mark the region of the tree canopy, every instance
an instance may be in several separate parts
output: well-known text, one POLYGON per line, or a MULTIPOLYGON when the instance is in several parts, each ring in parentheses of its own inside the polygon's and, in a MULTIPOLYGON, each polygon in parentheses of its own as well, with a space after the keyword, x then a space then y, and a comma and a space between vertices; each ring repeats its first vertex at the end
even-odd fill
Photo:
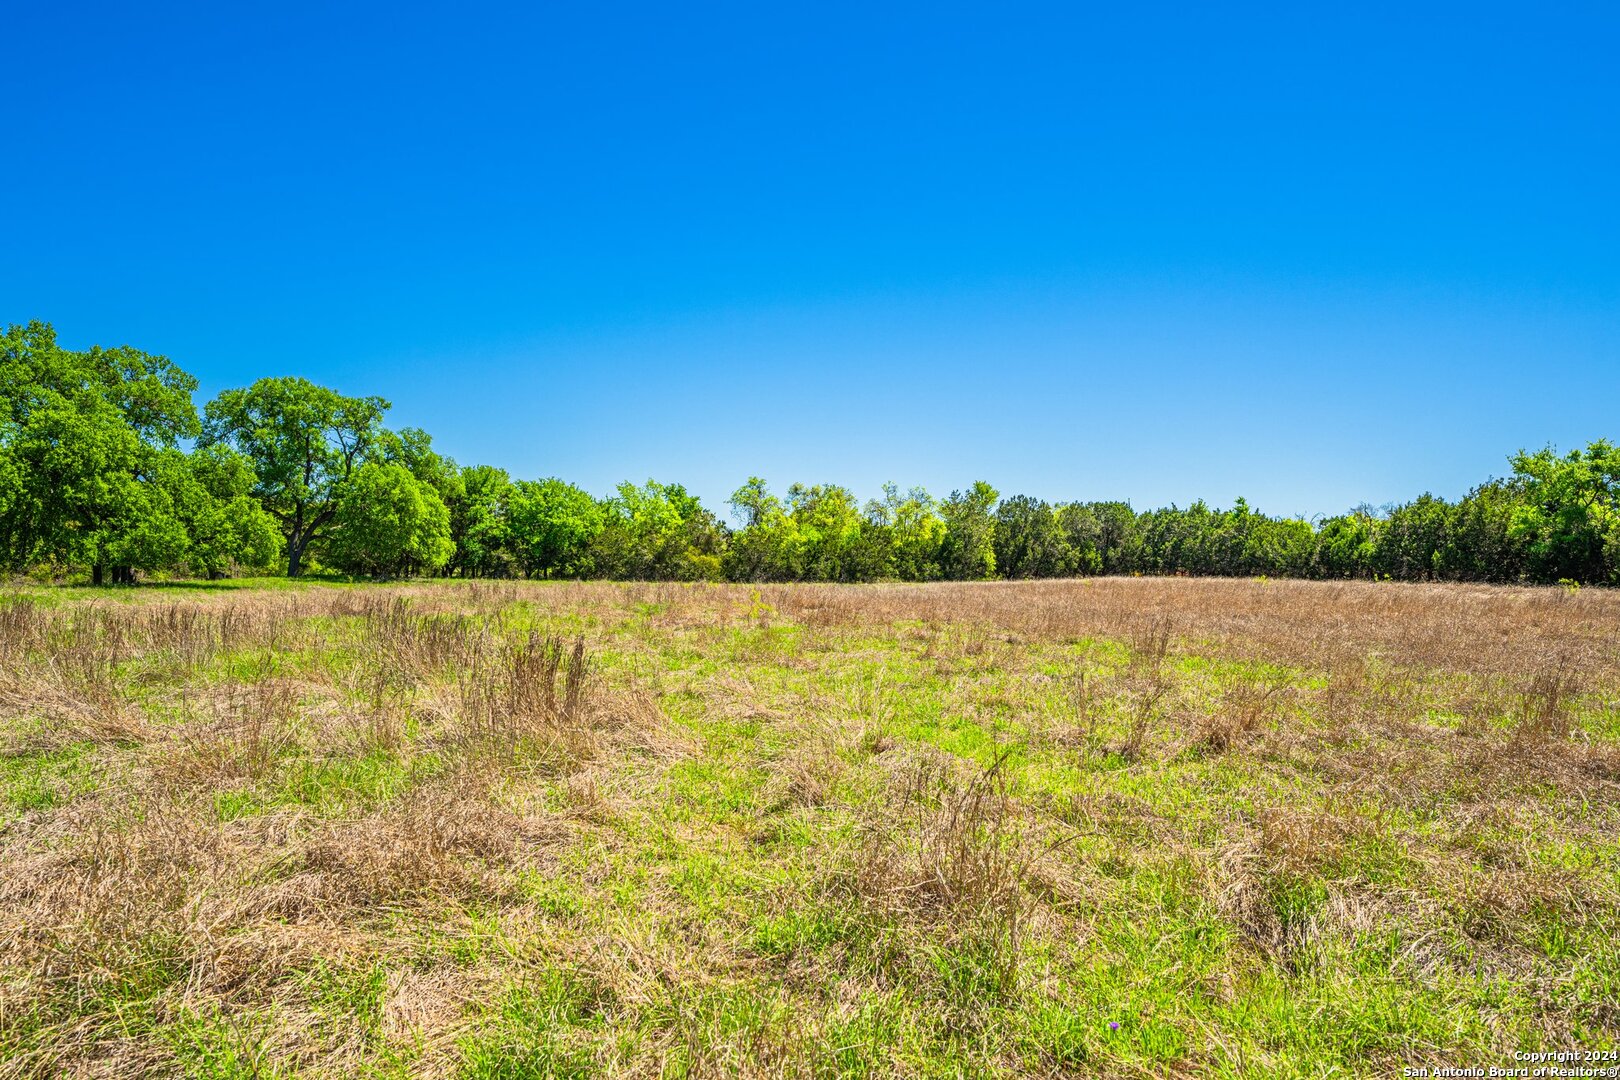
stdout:
POLYGON ((1488 480, 1454 502, 1431 493, 1385 508, 1362 507, 1314 521, 1264 514, 1240 497, 1223 509, 1204 502, 1139 511, 1122 501, 1056 501, 1022 493, 1005 497, 981 479, 938 500, 922 488, 885 484, 881 496, 861 504, 852 490, 836 483, 791 484, 778 496, 761 477, 751 477, 730 496, 728 524, 678 482, 623 483, 601 497, 559 478, 517 480, 492 465, 463 466, 436 450, 427 431, 385 427, 389 403, 379 396, 348 396, 298 377, 267 378, 222 393, 197 414, 195 379, 169 360, 128 346, 65 350, 49 323, 7 326, 0 347, 0 567, 10 572, 84 573, 97 583, 158 571, 216 576, 282 565, 290 576, 313 568, 376 577, 434 574, 486 577, 848 582, 1041 578, 1099 574, 1208 574, 1620 585, 1620 448, 1603 439, 1561 454, 1550 448, 1514 454, 1509 477, 1488 480))
MULTIPOLYGON (((130 580, 135 569, 217 561, 221 540, 217 522, 224 510, 215 501, 234 497, 200 480, 180 445, 200 432, 193 396, 197 381, 166 358, 125 346, 74 351, 60 348, 53 327, 36 322, 8 327, 0 344, 0 384, 7 388, 0 405, 0 548, 6 564, 14 568, 42 563, 89 566, 98 582, 109 568, 117 580, 130 580)), ((237 545, 233 554, 251 560, 263 551, 250 543, 237 545)))
POLYGON ((299 575, 309 543, 322 537, 336 518, 353 474, 367 459, 382 432, 381 419, 391 405, 381 397, 347 397, 298 377, 263 378, 244 389, 226 390, 206 406, 201 446, 232 445, 252 463, 256 478, 254 492, 264 509, 279 522, 284 537, 289 577, 299 575))

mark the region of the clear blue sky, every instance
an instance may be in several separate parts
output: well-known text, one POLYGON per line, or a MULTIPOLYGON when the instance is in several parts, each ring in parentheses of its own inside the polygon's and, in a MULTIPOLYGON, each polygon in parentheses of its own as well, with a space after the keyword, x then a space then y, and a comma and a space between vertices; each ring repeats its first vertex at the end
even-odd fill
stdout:
POLYGON ((52 320, 69 346, 127 343, 168 355, 201 379, 205 396, 266 374, 293 374, 394 401, 393 423, 423 427, 457 460, 570 479, 600 493, 622 478, 681 480, 716 507, 743 478, 844 482, 866 497, 889 479, 943 493, 977 479, 1051 499, 1126 497, 1139 507, 1244 496, 1267 511, 1311 514, 1466 488, 1505 467, 1512 449, 1620 436, 1620 10, 1611 5, 734 5, 108 5, 34 3, 7 8, 0 102, 9 151, 0 170, 0 321, 52 320))

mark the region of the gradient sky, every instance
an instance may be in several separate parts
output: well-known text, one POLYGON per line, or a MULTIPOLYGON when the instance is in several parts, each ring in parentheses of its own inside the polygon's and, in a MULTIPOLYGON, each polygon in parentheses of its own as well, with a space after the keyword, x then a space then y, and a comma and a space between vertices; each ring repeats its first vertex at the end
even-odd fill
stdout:
POLYGON ((0 321, 51 320, 68 346, 127 343, 167 355, 200 378, 205 396, 267 374, 293 374, 394 401, 391 423, 428 428, 441 452, 527 476, 560 475, 601 494, 622 478, 682 481, 717 508, 745 477, 843 483, 868 497, 887 479, 944 493, 978 479, 1050 499, 1127 498, 1140 508, 1202 498, 1309 515, 1434 492, 1452 497, 1505 468, 1513 449, 1620 436, 1620 14, 1615 5, 622 5, 90 5, 67 2, 9 6, 0 105, 9 150, 0 169, 0 321))

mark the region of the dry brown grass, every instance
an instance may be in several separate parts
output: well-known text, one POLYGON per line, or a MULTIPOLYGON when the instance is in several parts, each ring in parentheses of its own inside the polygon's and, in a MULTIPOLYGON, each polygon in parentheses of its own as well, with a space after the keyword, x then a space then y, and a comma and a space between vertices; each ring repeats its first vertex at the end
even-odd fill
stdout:
POLYGON ((1534 674, 1554 656, 1580 671, 1612 678, 1620 667, 1620 593, 1595 588, 1572 593, 1562 589, 1348 582, 1265 581, 1206 578, 1103 578, 1080 580, 917 585, 764 587, 760 592, 776 609, 811 623, 885 625, 906 619, 942 624, 972 622, 1049 641, 1099 637, 1153 644, 1169 631, 1186 643, 1232 649, 1314 669, 1370 658, 1393 665, 1476 674, 1518 676, 1534 674))
MULTIPOLYGON (((608 700, 590 678, 587 645, 506 630, 496 612, 466 617, 414 613, 409 598, 335 593, 286 597, 246 594, 215 600, 53 608, 14 600, 0 607, 0 651, 8 660, 0 691, 7 717, 3 752, 23 760, 85 745, 119 763, 115 781, 53 810, 26 814, 0 827, 0 1035, 0 1075, 166 1075, 178 1068, 175 1044, 131 1034, 209 1017, 276 1009, 282 1016, 264 1036, 281 1068, 299 1062, 327 1075, 350 1072, 376 1048, 365 1039, 313 1044, 296 1030, 311 967, 382 955, 410 964, 413 943, 397 941, 393 927, 405 912, 454 921, 467 906, 512 903, 520 874, 543 861, 564 831, 551 814, 510 794, 512 778, 580 764, 594 751, 608 700), (219 797, 237 795, 255 810, 245 817, 221 816, 219 797), (448 717, 434 707, 445 698, 455 704, 448 717)), ((389 1025, 460 1021, 404 999, 452 978, 400 974, 385 1013, 389 1025)))
POLYGON ((965 772, 957 762, 937 753, 902 762, 886 791, 888 798, 865 824, 866 838, 861 860, 845 875, 849 889, 887 913, 943 912, 961 918, 997 911, 1016 918, 1021 905, 1020 880, 1024 858, 1022 838, 1014 820, 1015 809, 1001 775, 1001 761, 987 769, 965 772))

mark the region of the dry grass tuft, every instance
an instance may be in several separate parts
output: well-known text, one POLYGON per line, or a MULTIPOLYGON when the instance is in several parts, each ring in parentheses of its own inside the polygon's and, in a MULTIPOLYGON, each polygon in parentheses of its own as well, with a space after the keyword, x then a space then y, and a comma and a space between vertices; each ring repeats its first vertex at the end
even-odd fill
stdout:
POLYGON ((1517 734, 1530 741, 1566 739, 1571 733, 1573 700, 1579 691, 1574 673, 1566 660, 1548 660, 1540 669, 1535 671, 1519 695, 1514 712, 1517 734))
POLYGON ((227 687, 210 699, 211 714, 206 721, 188 724, 175 733, 176 751, 159 764, 159 771, 181 784, 225 788, 235 783, 265 777, 296 743, 300 700, 296 686, 282 679, 227 687))
POLYGON ((477 663, 457 675, 459 721, 466 737, 485 751, 507 757, 525 753, 560 769, 574 768, 589 760, 596 750, 596 723, 602 719, 597 702, 588 699, 590 672, 583 638, 568 647, 559 639, 532 634, 503 646, 493 661, 487 653, 480 653, 477 663))
POLYGON ((1257 734, 1279 714, 1286 685, 1279 681, 1270 681, 1260 684, 1245 680, 1234 680, 1223 688, 1216 710, 1196 720, 1194 730, 1196 743, 1211 753, 1223 753, 1241 745, 1257 734))
POLYGON ((881 922, 918 928, 931 942, 913 958, 913 971, 926 982, 939 984, 955 1024, 976 1025, 982 1009, 1014 994, 1019 987, 1022 950, 1032 904, 1023 882, 1032 857, 1006 786, 1002 756, 988 768, 964 772, 954 761, 935 755, 924 755, 899 764, 881 804, 868 810, 862 843, 852 864, 829 876, 831 894, 853 898, 881 922))
POLYGON ((414 789, 379 813, 334 826, 318 835, 303 847, 303 870, 317 878, 307 894, 326 904, 340 904, 352 907, 395 906, 414 901, 435 901, 446 897, 467 901, 499 897, 505 870, 518 865, 522 841, 547 835, 491 802, 475 779, 461 776, 450 783, 414 789))

